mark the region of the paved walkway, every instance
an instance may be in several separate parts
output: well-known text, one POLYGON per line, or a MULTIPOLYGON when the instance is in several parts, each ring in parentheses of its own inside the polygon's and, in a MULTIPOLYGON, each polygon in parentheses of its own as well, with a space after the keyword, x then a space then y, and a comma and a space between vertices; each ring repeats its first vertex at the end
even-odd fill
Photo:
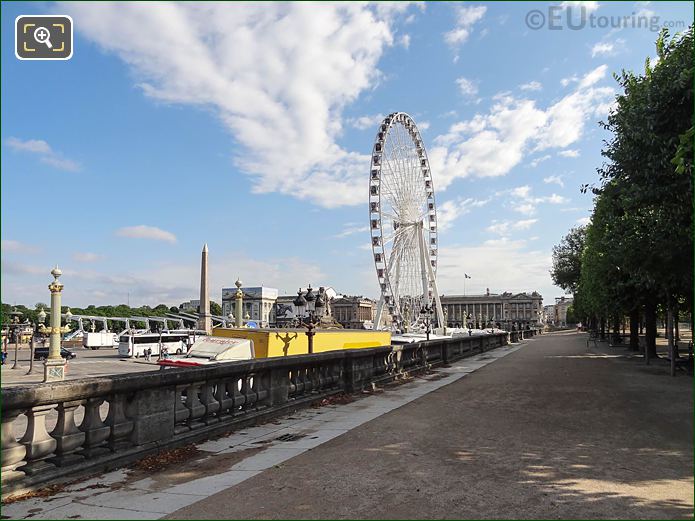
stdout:
POLYGON ((598 348, 587 352, 583 334, 542 335, 517 348, 501 348, 483 356, 465 360, 435 374, 346 405, 307 411, 288 419, 199 445, 199 457, 153 476, 119 471, 77 486, 52 498, 23 501, 3 508, 3 516, 42 518, 158 518, 167 514, 171 519, 297 518, 688 518, 693 514, 692 377, 671 378, 659 363, 648 367, 624 349, 598 348))

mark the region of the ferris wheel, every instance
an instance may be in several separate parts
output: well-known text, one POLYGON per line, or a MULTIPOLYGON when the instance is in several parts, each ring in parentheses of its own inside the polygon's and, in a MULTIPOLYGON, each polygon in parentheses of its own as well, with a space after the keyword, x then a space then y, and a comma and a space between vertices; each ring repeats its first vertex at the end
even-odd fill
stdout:
POLYGON ((422 310, 436 310, 435 322, 440 322, 443 315, 436 283, 437 255, 437 216, 431 170, 423 142, 415 123, 407 113, 396 112, 387 116, 379 126, 372 152, 369 193, 370 228, 372 249, 381 295, 377 310, 375 329, 381 328, 384 310, 389 312, 395 330, 409 331, 419 329, 423 317, 422 310))

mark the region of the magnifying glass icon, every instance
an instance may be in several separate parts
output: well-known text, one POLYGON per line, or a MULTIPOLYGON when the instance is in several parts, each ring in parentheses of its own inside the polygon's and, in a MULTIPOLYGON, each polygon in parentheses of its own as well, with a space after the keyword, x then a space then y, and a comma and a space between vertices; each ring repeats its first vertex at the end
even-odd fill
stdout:
POLYGON ((34 37, 37 42, 44 43, 50 50, 53 47, 50 41, 50 31, 42 26, 35 29, 34 33, 34 37))

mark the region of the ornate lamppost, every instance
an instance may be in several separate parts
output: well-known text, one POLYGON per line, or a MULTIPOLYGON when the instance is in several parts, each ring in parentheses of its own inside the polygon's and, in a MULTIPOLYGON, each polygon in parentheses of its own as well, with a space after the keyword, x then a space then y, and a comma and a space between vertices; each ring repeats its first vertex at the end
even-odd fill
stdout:
POLYGON ((430 338, 430 334, 432 330, 431 325, 433 310, 431 304, 427 304, 421 308, 420 313, 424 318, 424 322, 426 326, 426 338, 429 342, 430 338))
POLYGON ((297 298, 293 302, 297 310, 297 316, 299 320, 299 326, 306 328, 307 341, 309 354, 313 354, 313 339, 316 333, 315 330, 320 324, 326 304, 323 296, 319 293, 318 297, 314 294, 310 284, 309 285, 305 296, 300 287, 297 298))
POLYGON ((235 320, 235 327, 240 328, 243 326, 243 293, 241 290, 242 283, 238 278, 234 285, 238 288, 235 293, 235 314, 234 312, 235 320))
POLYGON ((51 293, 51 318, 50 329, 42 325, 40 331, 43 333, 50 333, 49 355, 44 364, 44 382, 64 380, 65 376, 65 361, 61 355, 61 335, 70 331, 69 321, 73 314, 68 310, 66 317, 68 324, 61 328, 61 293, 63 288, 62 284, 58 282, 58 278, 62 275, 62 271, 56 266, 51 272, 54 278, 52 282, 48 287, 51 293))
POLYGON ((447 326, 448 314, 448 310, 446 307, 442 310, 443 314, 443 335, 446 335, 447 333, 447 326))
POLYGON ((11 339, 13 337, 15 341, 14 357, 14 361, 13 365, 11 369, 15 369, 18 368, 18 353, 20 337, 21 336, 20 331, 21 324, 20 323, 20 318, 23 314, 14 307, 13 310, 9 313, 10 317, 10 322, 8 328, 8 335, 11 339))
POLYGON ((35 342, 36 336, 42 326, 43 327, 47 315, 42 306, 40 308, 38 315, 38 323, 32 325, 32 335, 30 341, 30 364, 29 369, 26 374, 29 375, 33 373, 34 365, 35 342))

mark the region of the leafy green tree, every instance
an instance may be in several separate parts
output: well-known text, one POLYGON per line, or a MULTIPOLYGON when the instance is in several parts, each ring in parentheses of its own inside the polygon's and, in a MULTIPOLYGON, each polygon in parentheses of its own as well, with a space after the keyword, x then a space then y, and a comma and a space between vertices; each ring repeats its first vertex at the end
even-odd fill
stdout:
POLYGON ((221 306, 217 303, 213 301, 210 301, 210 313, 213 315, 221 316, 222 314, 222 310, 221 306))

